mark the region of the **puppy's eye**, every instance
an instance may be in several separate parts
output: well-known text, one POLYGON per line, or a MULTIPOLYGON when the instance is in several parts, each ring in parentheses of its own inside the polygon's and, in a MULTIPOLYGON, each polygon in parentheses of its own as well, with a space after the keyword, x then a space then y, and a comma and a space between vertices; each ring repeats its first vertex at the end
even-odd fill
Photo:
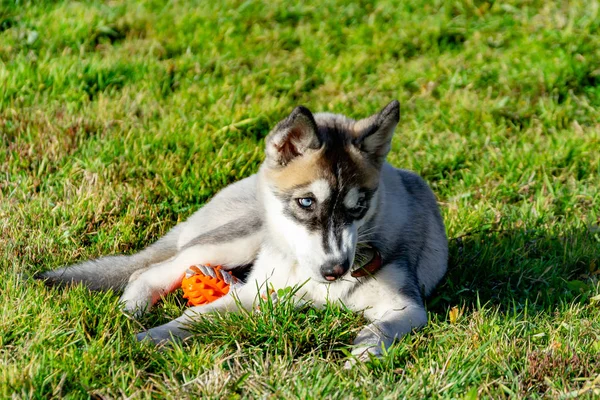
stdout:
POLYGON ((366 207, 366 199, 365 197, 361 197, 357 202, 355 208, 359 208, 358 209, 366 207))
POLYGON ((297 201, 300 207, 304 209, 310 209, 314 207, 315 201, 313 198, 307 197, 305 198, 301 198, 297 199, 297 201))
POLYGON ((363 195, 357 200, 356 204, 353 208, 353 210, 358 211, 359 211, 367 207, 367 200, 365 196, 363 195))
POLYGON ((353 208, 348 209, 349 212, 357 216, 362 214, 368 207, 368 202, 365 196, 361 196, 356 202, 356 203, 353 208))

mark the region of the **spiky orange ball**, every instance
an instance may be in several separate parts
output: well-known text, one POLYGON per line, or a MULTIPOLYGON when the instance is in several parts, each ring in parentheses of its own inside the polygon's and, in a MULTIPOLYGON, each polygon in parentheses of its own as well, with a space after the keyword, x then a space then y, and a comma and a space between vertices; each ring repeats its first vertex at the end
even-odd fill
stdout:
POLYGON ((192 266, 187 272, 182 281, 182 288, 184 293, 183 298, 187 299, 189 306, 203 305, 214 301, 228 293, 230 288, 230 283, 235 283, 236 279, 229 272, 221 270, 221 266, 212 267, 210 266, 192 266), (210 273, 209 269, 213 271, 210 275, 202 271, 202 269, 210 273))

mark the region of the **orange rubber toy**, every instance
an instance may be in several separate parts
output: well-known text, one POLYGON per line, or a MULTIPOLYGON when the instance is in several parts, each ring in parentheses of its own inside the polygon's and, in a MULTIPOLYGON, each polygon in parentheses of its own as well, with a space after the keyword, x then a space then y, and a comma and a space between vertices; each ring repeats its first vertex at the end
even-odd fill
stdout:
POLYGON ((222 270, 221 266, 213 267, 209 265, 197 265, 189 268, 186 272, 181 285, 184 293, 183 298, 187 299, 189 306, 203 305, 214 301, 228 293, 231 285, 239 281, 230 272, 222 270))

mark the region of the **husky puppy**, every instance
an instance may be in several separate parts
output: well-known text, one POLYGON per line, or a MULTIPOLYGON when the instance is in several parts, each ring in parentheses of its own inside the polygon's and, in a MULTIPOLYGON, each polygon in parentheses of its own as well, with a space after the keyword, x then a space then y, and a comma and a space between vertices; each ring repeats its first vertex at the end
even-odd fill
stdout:
POLYGON ((352 310, 361 311, 370 322, 355 338, 353 353, 359 360, 367 359, 369 354, 378 355, 396 339, 428 323, 423 300, 442 278, 447 268, 448 245, 444 227, 434 195, 426 183, 414 173, 394 168, 385 161, 400 114, 399 103, 393 100, 377 114, 357 121, 342 115, 326 113, 312 114, 307 108, 299 106, 273 129, 266 139, 266 157, 257 174, 226 187, 207 204, 152 245, 136 254, 104 257, 41 274, 42 278, 53 284, 81 282, 93 289, 124 289, 121 300, 126 311, 139 315, 167 293, 178 287, 187 268, 195 264, 218 264, 233 268, 252 265, 245 284, 236 286, 225 296, 209 304, 189 308, 177 319, 138 335, 138 339, 150 339, 157 342, 190 336, 185 327, 201 314, 215 311, 236 312, 240 306, 252 310, 262 289, 267 284, 275 289, 301 285, 297 295, 319 307, 330 301, 341 301, 352 310), (370 268, 365 274, 355 262, 364 243, 372 247, 370 268))

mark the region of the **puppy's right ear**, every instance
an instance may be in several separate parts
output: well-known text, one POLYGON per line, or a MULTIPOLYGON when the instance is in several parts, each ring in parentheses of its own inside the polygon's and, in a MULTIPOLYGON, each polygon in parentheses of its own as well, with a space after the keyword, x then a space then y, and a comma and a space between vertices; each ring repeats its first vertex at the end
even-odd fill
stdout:
POLYGON ((270 167, 280 167, 286 165, 295 158, 300 156, 310 149, 317 149, 321 147, 321 142, 318 136, 318 129, 312 113, 305 106, 297 106, 288 117, 276 125, 275 127, 266 138, 266 161, 270 167))

